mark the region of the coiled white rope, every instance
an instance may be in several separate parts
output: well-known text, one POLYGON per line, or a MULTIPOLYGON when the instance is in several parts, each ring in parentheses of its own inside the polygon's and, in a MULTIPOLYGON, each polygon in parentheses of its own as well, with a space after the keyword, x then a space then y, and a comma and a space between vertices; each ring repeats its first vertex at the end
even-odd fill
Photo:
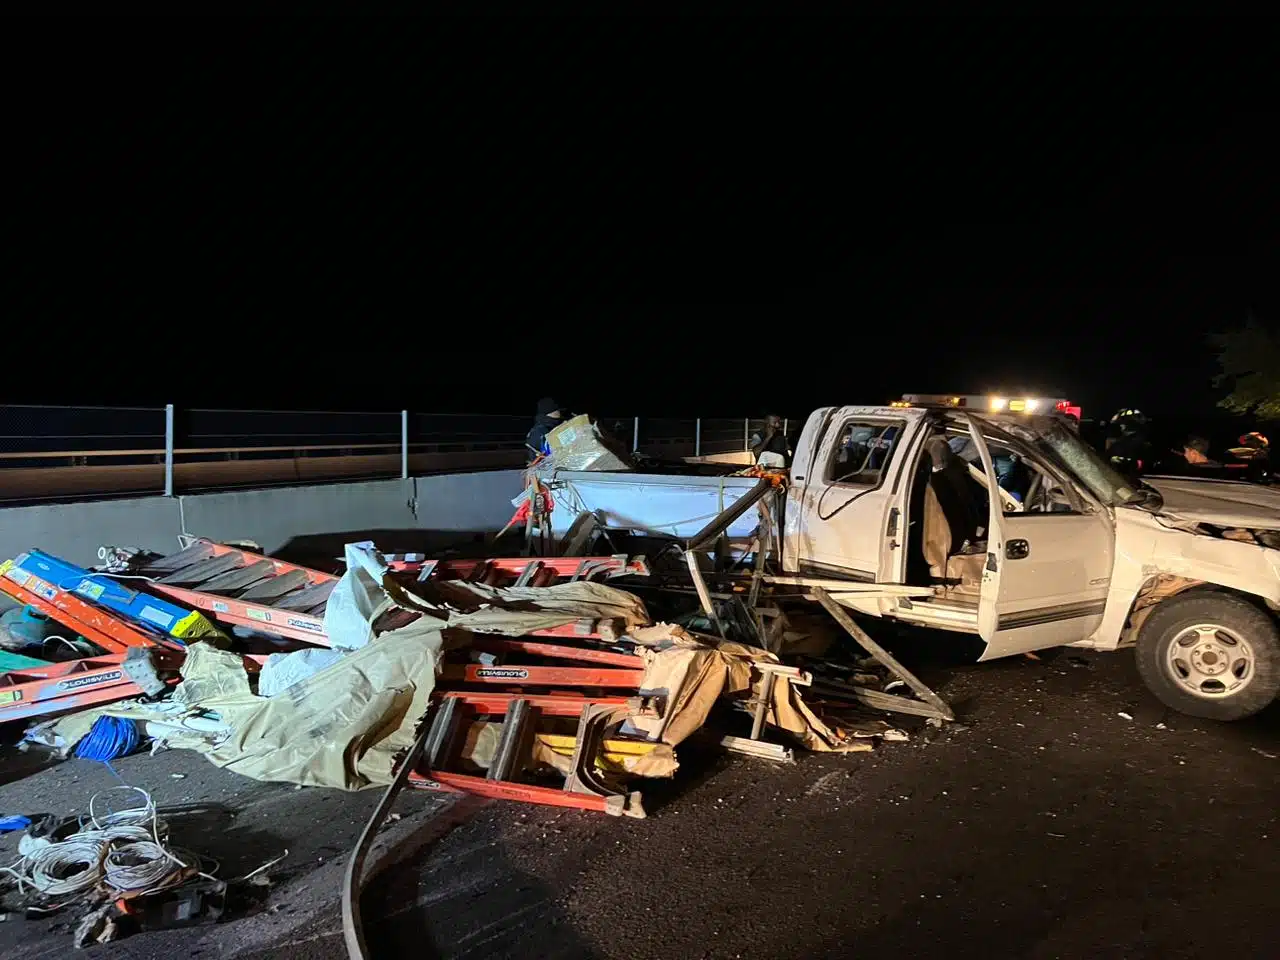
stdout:
POLYGON ((92 795, 89 805, 89 818, 95 830, 103 830, 119 826, 141 826, 149 823, 154 825, 157 820, 155 805, 150 795, 140 788, 126 785, 112 788, 92 795), (118 794, 122 791, 140 795, 143 801, 141 805, 107 810, 100 815, 94 807, 105 794, 118 794))
POLYGON ((103 862, 110 844, 106 839, 77 837, 60 842, 48 844, 37 848, 20 861, 21 872, 4 868, 18 879, 20 889, 30 886, 43 895, 50 897, 74 896, 87 892, 98 884, 103 872, 103 862))
POLYGON ((94 794, 89 803, 89 824, 62 841, 50 842, 38 840, 26 845, 25 855, 14 865, 0 870, 14 877, 23 891, 29 887, 49 898, 74 898, 87 893, 102 883, 120 893, 146 893, 161 889, 185 878, 192 867, 199 872, 199 858, 183 850, 180 858, 162 842, 163 822, 158 818, 154 802, 148 793, 140 788, 125 786, 94 794), (141 796, 142 804, 99 812, 97 806, 102 796, 128 790, 141 796))
POLYGON ((116 891, 131 893, 146 893, 161 889, 176 882, 184 877, 189 864, 172 853, 160 844, 148 839, 112 846, 103 860, 103 880, 116 891))

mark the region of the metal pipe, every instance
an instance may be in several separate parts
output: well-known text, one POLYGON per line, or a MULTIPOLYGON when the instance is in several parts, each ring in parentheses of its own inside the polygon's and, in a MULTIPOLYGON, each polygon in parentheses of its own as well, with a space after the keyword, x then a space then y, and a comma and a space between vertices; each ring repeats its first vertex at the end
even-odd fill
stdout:
POLYGON ((749 419, 744 418, 744 431, 743 435, 744 441, 744 450, 750 450, 750 436, 749 419))
POLYGON ((686 544, 686 551, 697 552, 705 549, 708 544, 722 533, 749 508, 774 489, 771 483, 768 479, 760 479, 756 485, 733 504, 714 518, 686 544))
POLYGON ((409 473, 408 444, 408 410, 401 410, 401 479, 408 479, 409 473))
POLYGON ((164 494, 168 498, 174 496, 174 457, 175 435, 175 409, 173 404, 166 404, 165 411, 165 429, 164 494))
POLYGON ((701 418, 697 418, 695 422, 695 456, 701 456, 701 418))
POLYGON ((633 438, 632 449, 633 453, 638 450, 639 434, 639 418, 635 417, 633 420, 633 438))

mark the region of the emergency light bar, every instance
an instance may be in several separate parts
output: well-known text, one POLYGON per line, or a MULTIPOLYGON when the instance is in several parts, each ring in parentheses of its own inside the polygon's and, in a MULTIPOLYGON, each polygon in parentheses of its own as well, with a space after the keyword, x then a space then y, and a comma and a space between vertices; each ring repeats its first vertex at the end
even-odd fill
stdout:
POLYGON ((1064 399, 1055 398, 1021 397, 1015 398, 992 395, 934 395, 904 394, 901 401, 894 401, 891 405, 897 407, 908 407, 917 405, 944 406, 982 410, 990 412, 1008 412, 1036 414, 1057 412, 1067 414, 1078 421, 1081 417, 1081 408, 1064 399))

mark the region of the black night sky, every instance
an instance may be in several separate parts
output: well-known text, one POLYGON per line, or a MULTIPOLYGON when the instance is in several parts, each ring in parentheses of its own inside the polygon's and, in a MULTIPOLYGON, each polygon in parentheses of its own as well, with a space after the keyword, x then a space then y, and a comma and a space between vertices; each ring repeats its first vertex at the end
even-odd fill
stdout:
POLYGON ((210 402, 223 406, 351 406, 524 413, 546 392, 577 408, 678 415, 802 412, 821 402, 883 402, 906 391, 1057 390, 1099 414, 1124 404, 1182 417, 1206 417, 1217 395, 1205 334, 1257 316, 1276 319, 1277 172, 1273 25, 1268 21, 1122 20, 618 19, 540 19, 8 21, 3 42, 6 100, 3 304, 9 330, 4 400, 31 402, 210 402))

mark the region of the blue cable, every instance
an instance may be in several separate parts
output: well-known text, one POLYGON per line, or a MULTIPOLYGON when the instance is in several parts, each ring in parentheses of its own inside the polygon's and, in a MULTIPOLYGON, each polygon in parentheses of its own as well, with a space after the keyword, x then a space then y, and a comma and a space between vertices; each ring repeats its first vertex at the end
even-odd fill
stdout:
POLYGON ((112 760, 128 755, 138 749, 143 740, 137 724, 132 720, 106 715, 96 719, 88 734, 77 744, 74 752, 76 757, 98 761, 108 764, 112 760))

